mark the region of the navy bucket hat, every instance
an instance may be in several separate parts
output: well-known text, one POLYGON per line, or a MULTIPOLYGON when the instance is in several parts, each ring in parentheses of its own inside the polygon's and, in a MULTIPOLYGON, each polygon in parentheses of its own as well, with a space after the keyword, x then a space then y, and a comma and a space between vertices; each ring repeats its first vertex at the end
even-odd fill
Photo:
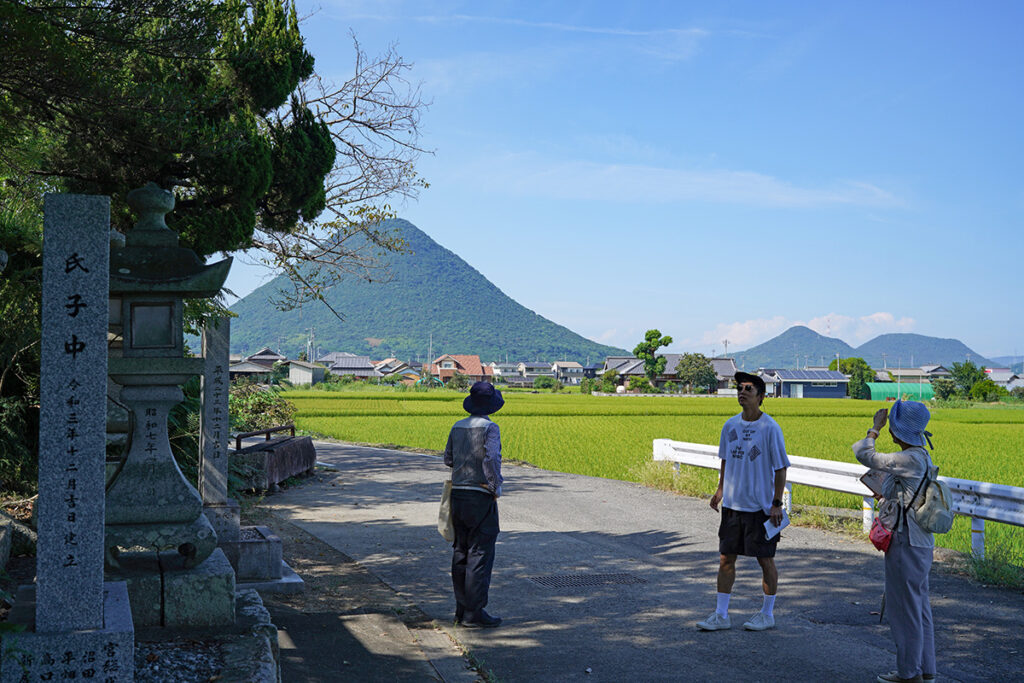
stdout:
POLYGON ((900 400, 895 402, 889 412, 889 426, 893 435, 901 441, 909 445, 924 447, 926 442, 929 447, 933 448, 930 439, 931 433, 925 430, 930 418, 930 412, 922 402, 900 400))
POLYGON ((504 400, 500 392, 490 382, 480 381, 473 384, 470 390, 470 394, 464 399, 463 406, 464 410, 473 415, 488 415, 497 412, 504 404, 504 400))

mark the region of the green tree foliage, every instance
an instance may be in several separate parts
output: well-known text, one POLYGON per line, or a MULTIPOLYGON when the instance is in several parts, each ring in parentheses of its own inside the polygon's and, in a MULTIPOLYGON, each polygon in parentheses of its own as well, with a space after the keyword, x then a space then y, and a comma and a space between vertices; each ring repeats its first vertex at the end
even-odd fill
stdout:
POLYGON ((939 377, 932 380, 932 385, 934 392, 936 398, 940 400, 947 400, 956 396, 957 390, 957 385, 955 381, 949 378, 939 377))
POLYGON ((691 391, 705 392, 710 393, 716 389, 718 381, 711 361, 702 354, 698 353, 687 353, 682 355, 675 369, 678 380, 691 391))
POLYGON ((954 362, 951 367, 951 377, 956 384, 957 388, 957 395, 964 397, 969 396, 972 389, 978 382, 987 378, 983 367, 979 367, 969 360, 962 363, 954 362))
POLYGON ((470 379, 468 375, 456 371, 447 383, 448 387, 457 390, 467 390, 470 386, 470 379))
POLYGON ((202 255, 251 247, 256 224, 271 232, 287 233, 301 220, 313 220, 324 208, 324 178, 332 169, 335 152, 328 126, 293 94, 313 72, 313 58, 305 49, 293 5, 280 0, 227 1, 113 0, 109 2, 20 0, 1 4, 11 30, 4 54, 18 54, 18 67, 0 71, 0 87, 6 107, 5 117, 26 132, 50 140, 41 154, 29 157, 18 149, 5 156, 14 175, 42 175, 67 191, 112 195, 114 226, 124 230, 133 222, 122 199, 129 190, 152 180, 166 188, 180 186, 178 206, 168 221, 187 245, 202 255))
POLYGON ((546 376, 537 376, 533 382, 533 387, 536 389, 553 389, 558 381, 554 377, 546 376))
POLYGON ((291 424, 296 410, 295 405, 282 397, 277 391, 252 384, 232 384, 229 396, 229 413, 231 428, 237 431, 253 431, 291 424))
POLYGON ((601 376, 599 390, 603 393, 615 393, 618 374, 616 370, 611 369, 604 372, 601 376))
POLYGON ((581 394, 591 394, 595 389, 594 385, 596 381, 588 377, 584 377, 581 381, 579 386, 579 390, 581 394))
POLYGON ((31 202, 17 201, 0 204, 0 248, 9 258, 0 275, 0 488, 26 493, 34 490, 37 470, 39 391, 39 331, 41 288, 41 221, 31 202))
POLYGON ((847 395, 852 398, 863 399, 870 399, 870 391, 867 385, 868 382, 873 382, 875 378, 875 372, 864 359, 856 357, 849 357, 831 361, 829 370, 837 370, 850 378, 847 388, 847 395))
POLYGON ((628 382, 628 387, 629 391, 633 391, 641 393, 657 393, 657 391, 646 376, 630 376, 628 382))
POLYGON ((664 356, 657 356, 658 349, 672 343, 672 338, 668 336, 662 336, 659 330, 651 329, 646 332, 644 340, 633 349, 633 354, 644 361, 644 371, 647 379, 653 382, 659 374, 663 373, 667 362, 664 356))
POLYGON ((1005 388, 998 385, 989 378, 986 377, 977 381, 971 388, 969 394, 970 398, 980 401, 991 402, 997 401, 1008 396, 1009 392, 1005 388))

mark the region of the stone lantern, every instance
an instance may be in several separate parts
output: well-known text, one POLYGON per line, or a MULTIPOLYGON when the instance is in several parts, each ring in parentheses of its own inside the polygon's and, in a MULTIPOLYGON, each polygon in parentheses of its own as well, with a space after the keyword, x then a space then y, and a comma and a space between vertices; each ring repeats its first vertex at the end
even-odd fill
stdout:
POLYGON ((178 550, 185 568, 194 567, 205 560, 217 546, 216 533, 202 511, 202 498, 180 471, 170 449, 167 425, 168 412, 184 398, 180 385, 203 371, 203 358, 184 358, 183 319, 183 298, 211 298, 219 292, 230 270, 231 258, 206 266, 192 250, 178 246, 178 235, 167 227, 163 216, 174 208, 174 194, 152 183, 128 193, 127 202, 140 218, 125 236, 125 246, 112 248, 110 263, 110 329, 122 338, 122 356, 109 358, 108 371, 114 382, 122 385, 121 400, 128 407, 132 420, 128 450, 119 469, 106 485, 106 560, 109 567, 118 568, 120 550, 140 547, 150 551, 178 550))

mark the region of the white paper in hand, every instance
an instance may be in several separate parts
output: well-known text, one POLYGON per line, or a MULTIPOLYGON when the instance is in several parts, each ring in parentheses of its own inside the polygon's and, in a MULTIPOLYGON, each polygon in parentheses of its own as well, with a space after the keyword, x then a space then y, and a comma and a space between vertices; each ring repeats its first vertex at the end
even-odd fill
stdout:
POLYGON ((770 540, 780 533, 780 531, 789 525, 790 519, 784 507, 782 510, 783 517, 781 523, 777 526, 773 524, 770 518, 764 523, 766 534, 766 539, 770 540))

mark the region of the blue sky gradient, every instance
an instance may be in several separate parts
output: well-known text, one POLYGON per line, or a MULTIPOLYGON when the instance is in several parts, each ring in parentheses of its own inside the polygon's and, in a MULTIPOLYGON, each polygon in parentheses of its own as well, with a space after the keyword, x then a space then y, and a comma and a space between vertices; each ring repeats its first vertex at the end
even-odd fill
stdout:
MULTIPOLYGON (((304 33, 320 74, 342 80, 352 70, 351 30, 369 54, 381 53, 390 43, 415 66, 411 76, 431 103, 423 118, 424 145, 435 151, 417 166, 431 185, 417 200, 397 207, 402 216, 457 253, 518 302, 592 339, 631 349, 652 326, 674 337, 673 351, 732 351, 755 345, 800 322, 856 345, 884 332, 909 332, 960 339, 986 357, 1024 352, 1017 258, 1022 252, 1024 50, 1019 36, 1024 4, 1011 2, 809 3, 718 2, 364 2, 299 0, 304 33)), ((228 285, 243 295, 260 283, 251 269, 239 268, 228 285)))

